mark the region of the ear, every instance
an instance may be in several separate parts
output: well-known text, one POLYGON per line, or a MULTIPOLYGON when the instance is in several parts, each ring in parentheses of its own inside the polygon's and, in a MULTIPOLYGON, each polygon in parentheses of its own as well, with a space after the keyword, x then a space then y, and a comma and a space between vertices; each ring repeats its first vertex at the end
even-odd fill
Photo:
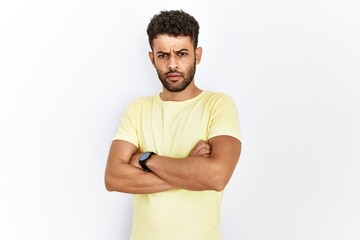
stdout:
POLYGON ((155 64, 154 53, 150 51, 151 52, 148 52, 149 57, 151 62, 154 67, 155 67, 155 64))
POLYGON ((202 48, 200 47, 196 48, 195 50, 196 64, 199 64, 201 60, 202 52, 202 48))

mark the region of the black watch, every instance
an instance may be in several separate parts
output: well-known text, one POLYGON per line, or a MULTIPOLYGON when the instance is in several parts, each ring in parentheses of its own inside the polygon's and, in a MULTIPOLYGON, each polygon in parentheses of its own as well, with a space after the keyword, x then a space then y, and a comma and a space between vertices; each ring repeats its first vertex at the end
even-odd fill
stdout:
POLYGON ((149 160, 151 156, 155 154, 154 152, 145 152, 141 154, 139 159, 139 163, 141 167, 142 167, 144 171, 151 172, 151 171, 146 164, 148 160, 149 160))

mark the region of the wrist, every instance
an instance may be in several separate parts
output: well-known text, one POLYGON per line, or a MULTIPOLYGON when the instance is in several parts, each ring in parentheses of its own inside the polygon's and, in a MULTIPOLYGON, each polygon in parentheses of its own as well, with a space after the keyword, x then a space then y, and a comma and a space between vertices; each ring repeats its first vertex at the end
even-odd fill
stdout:
POLYGON ((156 169, 157 159, 160 157, 156 154, 153 154, 149 160, 148 160, 146 164, 149 169, 151 169, 151 171, 155 169, 156 169))
POLYGON ((153 152, 145 152, 141 154, 139 158, 139 163, 140 165, 144 171, 151 172, 151 169, 148 164, 149 164, 151 157, 152 159, 154 155, 157 155, 153 152))

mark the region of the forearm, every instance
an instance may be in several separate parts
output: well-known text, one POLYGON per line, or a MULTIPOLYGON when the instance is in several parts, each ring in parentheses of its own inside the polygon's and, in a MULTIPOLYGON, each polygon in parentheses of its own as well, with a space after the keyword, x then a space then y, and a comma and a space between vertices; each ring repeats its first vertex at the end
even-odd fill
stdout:
POLYGON ((209 139, 209 144, 205 144, 200 141, 194 148, 189 157, 178 159, 154 155, 147 165, 155 174, 169 183, 180 188, 191 190, 209 190, 222 191, 225 187, 230 179, 239 158, 241 150, 241 142, 233 137, 227 136, 220 136, 209 139), (206 148, 210 146, 211 152, 209 149, 202 152, 202 149, 206 148))
POLYGON ((212 158, 208 157, 199 157, 201 156, 183 158, 179 159, 165 157, 159 156, 154 156, 147 164, 152 171, 158 176, 162 179, 171 184, 180 188, 191 190, 198 190, 196 191, 205 190, 222 190, 220 186, 220 172, 217 172, 216 166, 213 162, 212 158))
POLYGON ((134 194, 144 194, 161 192, 170 190, 175 188, 174 186, 153 173, 146 172, 138 168, 127 163, 117 163, 117 166, 109 166, 106 171, 105 180, 107 190, 111 191, 115 191, 134 194))

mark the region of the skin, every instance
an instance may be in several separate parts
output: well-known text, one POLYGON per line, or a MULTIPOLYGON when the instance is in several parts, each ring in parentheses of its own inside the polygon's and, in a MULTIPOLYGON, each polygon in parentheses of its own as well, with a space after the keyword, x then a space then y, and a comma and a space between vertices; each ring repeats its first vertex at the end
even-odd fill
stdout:
MULTIPOLYGON (((175 71, 180 72, 183 76, 175 75, 168 75, 165 80, 168 84, 174 87, 181 85, 185 80, 184 76, 188 70, 196 64, 199 64, 201 60, 202 51, 201 47, 194 49, 194 47, 189 36, 183 36, 175 37, 163 34, 153 40, 153 51, 149 53, 149 58, 159 74, 164 74, 170 71, 175 71)), ((183 90, 179 92, 174 92, 170 91, 163 86, 163 90, 160 96, 164 101, 182 101, 190 99, 200 94, 201 90, 197 87, 196 87, 193 78, 188 86, 183 90)))
MULTIPOLYGON (((140 154, 136 146, 126 141, 120 140, 114 140, 111 145, 108 158, 105 174, 105 183, 107 190, 136 194, 140 194, 155 193, 179 188, 197 191, 206 190, 222 191, 225 187, 230 179, 240 156, 241 148, 241 142, 237 139, 230 136, 217 136, 208 140, 208 142, 201 140, 194 146, 188 157, 179 159, 164 156, 154 155, 148 160, 147 165, 153 172, 144 172, 138 163, 140 154)), ((182 36, 176 37, 163 34, 154 39, 153 44, 153 51, 149 53, 149 57, 158 74, 159 78, 163 84, 163 90, 160 94, 162 101, 183 101, 196 97, 202 91, 195 85, 191 69, 201 62, 202 48, 194 48, 189 36, 182 36)))

